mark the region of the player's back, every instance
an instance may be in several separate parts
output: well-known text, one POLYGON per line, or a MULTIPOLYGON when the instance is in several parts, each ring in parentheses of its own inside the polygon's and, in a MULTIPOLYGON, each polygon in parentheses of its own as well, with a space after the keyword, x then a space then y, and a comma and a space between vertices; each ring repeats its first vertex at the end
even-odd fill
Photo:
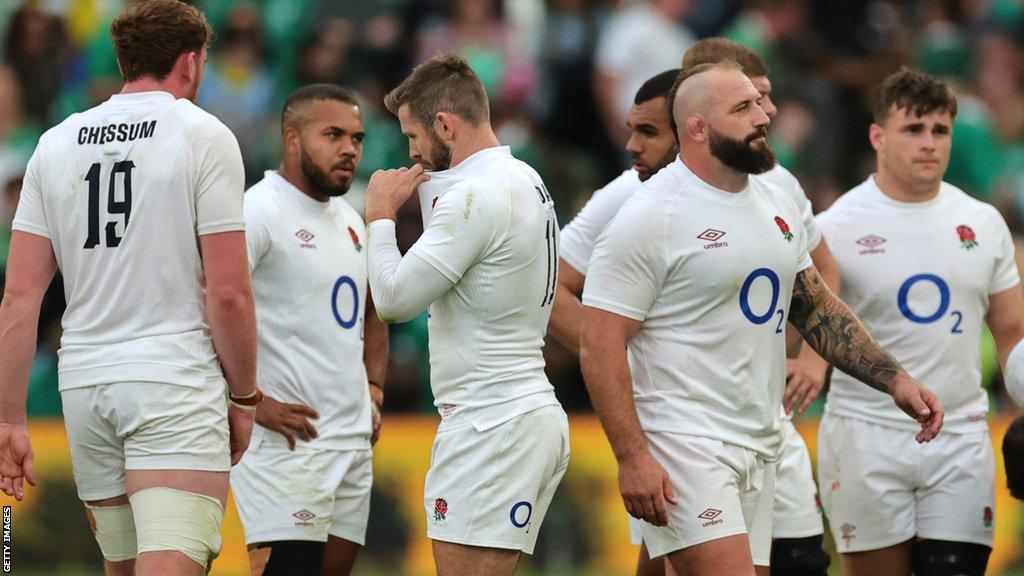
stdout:
POLYGON ((204 276, 198 242, 199 234, 242 229, 241 194, 244 177, 236 140, 224 125, 186 100, 176 100, 165 91, 115 95, 108 102, 73 116, 43 135, 26 173, 25 198, 14 228, 50 237, 64 279, 67 307, 64 317, 60 368, 62 389, 113 381, 140 380, 191 383, 219 372, 204 317, 204 276))
MULTIPOLYGON (((509 155, 507 147, 481 151, 447 173, 457 172, 454 183, 440 195, 434 211, 442 214, 456 209, 455 217, 474 231, 466 236, 477 236, 479 252, 469 257, 473 260, 451 290, 429 307, 431 378, 437 405, 476 410, 534 397, 544 404, 555 403, 553 390, 544 373, 542 347, 556 286, 558 227, 551 198, 536 171, 509 155)), ((448 265, 413 247, 413 251, 441 270, 448 265)))

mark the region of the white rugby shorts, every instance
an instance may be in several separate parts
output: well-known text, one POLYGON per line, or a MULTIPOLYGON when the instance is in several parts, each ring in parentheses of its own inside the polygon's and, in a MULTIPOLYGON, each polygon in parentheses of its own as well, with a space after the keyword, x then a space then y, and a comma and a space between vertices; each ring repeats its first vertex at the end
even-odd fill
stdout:
POLYGON ((277 433, 257 427, 249 448, 239 463, 232 469, 230 477, 232 491, 243 526, 246 544, 292 540, 326 542, 329 535, 364 545, 369 512, 372 481, 372 453, 371 449, 335 450, 311 447, 299 440, 294 451, 289 451, 286 441, 272 441, 268 437, 277 433))
POLYGON ((160 469, 214 471, 230 471, 229 435, 227 417, 226 382, 222 377, 206 378, 202 386, 147 382, 110 383, 61 391, 65 423, 72 459, 73 470, 79 496, 84 501, 93 501, 126 494, 125 469, 160 469))
POLYGON ((789 418, 784 418, 781 423, 781 446, 776 468, 775 496, 773 509, 772 538, 802 538, 824 534, 824 529, 820 501, 812 470, 808 449, 803 439, 789 418))
POLYGON ((677 505, 667 504, 668 526, 658 527, 646 522, 641 523, 642 537, 652 559, 709 541, 746 533, 754 565, 769 566, 772 535, 771 528, 775 481, 775 464, 767 461, 751 450, 713 439, 676 433, 656 432, 646 434, 649 447, 654 458, 665 468, 678 501, 677 505))
POLYGON ((992 546, 994 525, 994 459, 991 439, 988 431, 960 434, 944 431, 929 443, 917 444, 914 432, 826 413, 820 425, 818 471, 823 507, 831 526, 837 550, 842 553, 874 550, 898 544, 915 537, 971 543, 992 546))
MULTIPOLYGON (((801 538, 823 534, 824 529, 820 504, 807 448, 803 439, 788 418, 782 421, 782 438, 781 451, 776 466, 775 496, 773 509, 772 538, 801 538)), ((642 544, 642 526, 645 522, 627 515, 629 526, 631 544, 638 545, 642 544)))
POLYGON ((568 424, 566 415, 560 406, 552 405, 530 411, 499 424, 488 427, 470 424, 439 431, 433 445, 430 468, 426 476, 424 500, 428 537, 435 540, 475 546, 519 550, 532 555, 540 527, 555 491, 567 467, 569 454, 568 424))

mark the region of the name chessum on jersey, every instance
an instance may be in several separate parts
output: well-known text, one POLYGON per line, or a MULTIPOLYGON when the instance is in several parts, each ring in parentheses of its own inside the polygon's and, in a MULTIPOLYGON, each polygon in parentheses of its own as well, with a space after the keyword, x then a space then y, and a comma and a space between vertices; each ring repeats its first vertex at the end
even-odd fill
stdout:
POLYGON ((78 145, 95 144, 104 144, 115 141, 122 142, 146 138, 150 138, 155 132, 156 119, 151 121, 131 124, 125 123, 109 124, 101 126, 84 126, 78 130, 78 145))

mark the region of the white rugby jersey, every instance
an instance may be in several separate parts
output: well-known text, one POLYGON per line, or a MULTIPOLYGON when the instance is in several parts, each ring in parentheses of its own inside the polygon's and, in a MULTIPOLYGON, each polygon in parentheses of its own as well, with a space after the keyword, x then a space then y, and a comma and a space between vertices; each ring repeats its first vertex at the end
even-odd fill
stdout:
POLYGON ((512 156, 507 146, 481 150, 448 170, 435 172, 417 188, 426 218, 423 234, 407 253, 421 259, 454 283, 454 287, 429 307, 429 345, 432 390, 445 426, 468 419, 482 429, 538 407, 558 403, 544 370, 543 345, 557 281, 558 228, 552 199, 539 176, 532 168, 512 156))
POLYGON ((631 168, 595 192, 580 211, 563 229, 560 236, 560 257, 581 274, 586 275, 589 261, 595 244, 600 234, 624 203, 642 184, 637 171, 631 168))
POLYGON ((206 377, 221 374, 205 319, 204 276, 197 235, 244 230, 242 203, 244 173, 237 140, 222 123, 190 102, 162 91, 115 95, 95 108, 73 115, 43 135, 29 163, 13 229, 50 238, 62 276, 67 300, 59 360, 60 390, 120 381, 150 381, 202 386, 206 377))
MULTIPOLYGON (((817 220, 838 262, 843 280, 840 294, 878 343, 901 363, 908 373, 940 396, 945 412, 944 431, 963 432, 986 429, 987 394, 981 387, 980 337, 988 307, 988 296, 1011 288, 1019 283, 1012 240, 1007 225, 994 208, 943 182, 936 198, 915 203, 900 202, 885 195, 872 177, 842 196, 817 220)), ((919 425, 895 406, 887 394, 874 390, 836 369, 825 406, 828 412, 910 430, 919 430, 919 425)))
POLYGON ((340 196, 321 203, 302 192, 274 171, 266 171, 264 179, 248 190, 245 196, 246 233, 258 328, 258 386, 270 396, 283 402, 308 404, 321 415, 314 423, 320 436, 308 444, 331 449, 368 448, 371 431, 371 406, 363 354, 364 309, 367 296, 366 235, 363 218, 340 196))
MULTIPOLYGON (((595 192, 583 208, 561 231, 560 244, 560 255, 563 260, 583 275, 587 273, 588 263, 600 234, 625 202, 642 184, 636 171, 631 168, 595 192)), ((762 174, 750 176, 757 180, 769 182, 793 197, 801 210, 801 220, 806 231, 809 251, 815 250, 821 239, 821 234, 816 225, 810 202, 796 178, 782 166, 777 164, 774 168, 762 174)))
POLYGON ((628 348, 638 418, 645 432, 674 432, 713 438, 753 450, 774 459, 779 446, 780 406, 785 379, 785 327, 796 273, 811 266, 798 206, 791 197, 756 179, 750 179, 747 188, 737 194, 719 190, 702 181, 678 159, 650 179, 625 204, 600 237, 591 258, 582 303, 643 322, 628 348))

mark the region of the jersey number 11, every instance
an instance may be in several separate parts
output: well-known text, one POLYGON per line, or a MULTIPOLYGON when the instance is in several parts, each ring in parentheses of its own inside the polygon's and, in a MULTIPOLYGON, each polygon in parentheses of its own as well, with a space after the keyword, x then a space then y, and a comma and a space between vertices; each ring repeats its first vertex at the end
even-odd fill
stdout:
MULTIPOLYGON (((130 160, 114 162, 110 172, 107 199, 107 215, 123 214, 123 230, 127 230, 131 209, 132 192, 131 175, 135 164, 130 160), (123 175, 121 180, 123 189, 122 200, 117 199, 116 185, 119 173, 123 175)), ((84 180, 89 183, 88 214, 88 236, 84 245, 83 249, 92 249, 100 244, 100 183, 101 167, 100 163, 93 163, 84 180)), ((105 227, 106 247, 118 247, 122 237, 117 234, 117 221, 109 221, 105 227)))

